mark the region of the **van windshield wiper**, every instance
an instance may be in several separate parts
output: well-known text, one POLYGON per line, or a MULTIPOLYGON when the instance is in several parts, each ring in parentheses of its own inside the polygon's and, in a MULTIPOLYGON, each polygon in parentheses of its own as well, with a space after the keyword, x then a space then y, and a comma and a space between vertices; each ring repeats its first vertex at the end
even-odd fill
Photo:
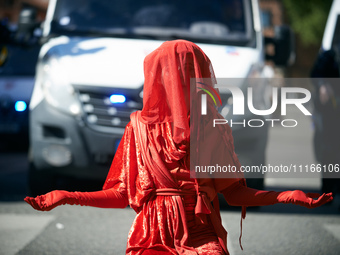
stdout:
POLYGON ((102 29, 104 28, 90 27, 79 27, 81 26, 75 27, 61 26, 55 22, 52 26, 51 34, 56 35, 79 36, 105 37, 110 37, 131 38, 135 38, 156 39, 160 39, 158 35, 153 33, 136 33, 133 29, 128 27, 126 28, 108 28, 102 29))
POLYGON ((220 36, 209 34, 194 33, 187 29, 174 28, 156 27, 138 27, 133 29, 133 33, 139 35, 149 36, 153 36, 157 39, 169 40, 182 39, 192 41, 198 43, 212 43, 226 45, 240 46, 244 46, 248 44, 251 40, 251 39, 242 34, 231 33, 227 35, 220 36))
POLYGON ((123 27, 109 28, 85 27, 70 27, 64 26, 62 27, 56 24, 53 30, 53 34, 78 36, 105 37, 132 38, 144 39, 159 40, 168 40, 183 39, 191 41, 198 43, 212 43, 224 45, 245 46, 250 43, 250 39, 243 36, 232 34, 225 36, 214 36, 209 34, 205 34, 193 33, 186 29, 165 27, 123 27))

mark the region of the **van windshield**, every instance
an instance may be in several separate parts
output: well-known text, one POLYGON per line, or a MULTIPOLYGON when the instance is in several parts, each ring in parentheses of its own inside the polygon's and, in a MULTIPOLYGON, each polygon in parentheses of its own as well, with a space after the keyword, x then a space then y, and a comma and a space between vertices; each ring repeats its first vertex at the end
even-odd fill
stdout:
POLYGON ((254 30, 250 0, 174 0, 170 1, 166 0, 146 0, 142 1, 124 0, 58 0, 56 6, 53 18, 51 24, 51 34, 81 35, 92 36, 92 35, 113 36, 127 38, 140 38, 165 40, 180 39, 187 39, 196 42, 204 42, 225 44, 243 46, 253 46, 254 42, 254 30))

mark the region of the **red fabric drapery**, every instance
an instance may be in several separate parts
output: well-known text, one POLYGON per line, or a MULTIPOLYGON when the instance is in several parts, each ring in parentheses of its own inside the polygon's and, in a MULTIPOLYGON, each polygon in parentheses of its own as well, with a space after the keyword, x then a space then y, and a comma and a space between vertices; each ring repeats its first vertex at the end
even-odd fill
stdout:
MULTIPOLYGON (((209 113, 209 119, 202 122, 197 111, 190 111, 195 98, 199 96, 199 91, 195 83, 190 86, 190 78, 194 78, 198 81, 203 81, 203 78, 211 78, 205 84, 212 87, 215 83, 215 77, 210 60, 198 46, 193 43, 182 40, 164 42, 160 47, 146 57, 144 64, 145 79, 143 97, 143 109, 131 115, 131 121, 127 126, 103 188, 106 189, 114 187, 120 192, 128 197, 130 206, 137 211, 137 215, 130 232, 127 250, 127 254, 141 254, 145 251, 155 251, 155 254, 197 254, 187 223, 188 212, 185 206, 188 193, 195 197, 195 207, 192 213, 195 217, 198 225, 204 229, 207 224, 212 224, 215 236, 223 250, 227 253, 226 242, 227 233, 222 226, 217 201, 217 192, 225 189, 236 182, 245 182, 242 175, 236 174, 225 179, 216 179, 210 178, 190 179, 190 157, 199 158, 195 151, 190 154, 190 135, 195 134, 195 138, 198 142, 200 136, 209 137, 209 141, 219 147, 219 155, 210 155, 217 159, 219 164, 240 166, 233 149, 231 131, 229 126, 218 128, 219 132, 206 132, 205 125, 215 117, 220 117, 211 101, 208 102, 209 113), (182 173, 188 177, 183 179, 179 177, 182 173), (164 189, 168 189, 168 193, 164 194, 164 189), (213 207, 210 202, 215 200, 213 207)), ((207 233, 207 243, 210 238, 207 233)))

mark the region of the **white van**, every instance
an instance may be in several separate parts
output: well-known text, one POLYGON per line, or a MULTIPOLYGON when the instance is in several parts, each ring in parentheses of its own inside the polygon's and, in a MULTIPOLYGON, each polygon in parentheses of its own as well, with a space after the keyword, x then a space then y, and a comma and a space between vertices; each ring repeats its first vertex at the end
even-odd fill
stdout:
MULTIPOLYGON (((260 14, 257 0, 176 0, 172 1, 160 0, 133 1, 129 0, 50 0, 46 20, 43 27, 43 45, 38 59, 36 81, 30 105, 30 182, 31 190, 37 193, 51 189, 52 180, 58 176, 66 175, 80 177, 104 179, 131 113, 142 108, 143 84, 143 61, 145 56, 162 44, 165 40, 184 39, 192 41, 199 45, 211 60, 217 77, 224 78, 262 77, 264 64, 264 40, 261 30, 260 14)), ((253 164, 264 164, 268 129, 265 127, 250 131, 246 128, 234 128, 233 132, 237 153, 253 164)), ((282 48, 274 58, 278 64, 288 62, 290 52, 290 43, 283 45, 287 37, 280 37, 276 46, 282 48)), ((256 101, 258 109, 265 109, 266 100, 260 92, 256 101)), ((229 91, 221 93, 223 104, 232 104, 229 91)), ((247 119, 252 117, 249 111, 243 118, 247 119)), ((261 185, 264 179, 258 179, 261 185)), ((230 113, 225 117, 230 119, 230 113)))
POLYGON ((332 50, 331 49, 336 46, 340 43, 340 1, 338 0, 333 0, 333 1, 328 17, 323 37, 322 44, 322 51, 332 50))

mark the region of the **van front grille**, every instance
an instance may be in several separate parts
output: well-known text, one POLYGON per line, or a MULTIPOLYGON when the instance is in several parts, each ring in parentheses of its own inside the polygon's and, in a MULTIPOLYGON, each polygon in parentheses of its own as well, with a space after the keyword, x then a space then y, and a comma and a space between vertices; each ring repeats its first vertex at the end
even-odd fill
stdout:
POLYGON ((101 92, 95 91, 95 92, 87 90, 78 90, 78 94, 84 114, 85 120, 88 126, 97 129, 101 127, 105 128, 107 130, 111 128, 123 128, 127 125, 130 120, 130 114, 133 112, 142 108, 142 102, 138 94, 135 95, 118 93, 125 96, 125 102, 121 103, 111 103, 110 97, 113 93, 106 91, 101 92))

